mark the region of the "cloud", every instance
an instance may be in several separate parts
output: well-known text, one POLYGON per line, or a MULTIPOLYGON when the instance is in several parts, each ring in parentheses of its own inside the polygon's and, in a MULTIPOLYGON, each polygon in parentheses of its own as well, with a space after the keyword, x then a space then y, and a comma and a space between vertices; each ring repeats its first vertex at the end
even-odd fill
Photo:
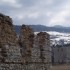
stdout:
POLYGON ((67 23, 69 27, 70 23, 70 0, 0 0, 0 11, 3 12, 3 13, 8 15, 12 17, 14 22, 13 23, 17 25, 18 23, 18 25, 25 24, 40 24, 48 26, 59 25, 63 25, 67 26, 66 23, 67 23))
POLYGON ((67 22, 66 21, 66 17, 68 17, 70 13, 68 10, 63 10, 61 11, 57 14, 52 17, 50 21, 50 24, 56 24, 54 23, 59 24, 67 22))
POLYGON ((66 5, 63 5, 61 10, 57 11, 59 12, 54 13, 50 20, 49 25, 56 25, 54 24, 59 25, 65 25, 66 27, 66 23, 69 24, 70 22, 67 21, 70 20, 66 18, 70 17, 70 8, 69 10, 70 6, 70 4, 69 6, 67 2, 66 5))
POLYGON ((20 8, 21 6, 22 5, 18 3, 17 0, 0 0, 0 5, 4 6, 8 6, 16 8, 20 8))

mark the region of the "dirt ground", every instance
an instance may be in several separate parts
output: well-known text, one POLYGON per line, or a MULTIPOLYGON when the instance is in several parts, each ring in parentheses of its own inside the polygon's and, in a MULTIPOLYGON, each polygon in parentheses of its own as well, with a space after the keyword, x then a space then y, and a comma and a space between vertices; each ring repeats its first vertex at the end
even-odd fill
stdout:
POLYGON ((52 65, 50 70, 70 70, 70 64, 64 64, 62 65, 52 65))

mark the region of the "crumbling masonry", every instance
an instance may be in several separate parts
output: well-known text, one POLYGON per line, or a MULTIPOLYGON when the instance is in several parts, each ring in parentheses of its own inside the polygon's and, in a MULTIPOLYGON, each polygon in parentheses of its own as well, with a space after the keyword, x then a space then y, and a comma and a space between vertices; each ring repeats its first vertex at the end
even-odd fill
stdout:
POLYGON ((49 66, 50 66, 51 58, 51 53, 50 42, 49 38, 50 40, 49 34, 48 34, 45 32, 41 32, 36 35, 35 35, 33 31, 29 26, 23 25, 21 27, 19 38, 17 37, 16 32, 15 32, 13 27, 12 20, 9 16, 6 16, 2 14, 0 14, 0 70, 48 70, 49 66))

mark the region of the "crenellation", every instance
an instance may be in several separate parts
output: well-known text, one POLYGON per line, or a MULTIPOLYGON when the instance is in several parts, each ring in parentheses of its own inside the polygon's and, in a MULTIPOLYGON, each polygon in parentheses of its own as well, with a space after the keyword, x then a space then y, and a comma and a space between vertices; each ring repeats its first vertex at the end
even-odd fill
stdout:
POLYGON ((50 65, 51 59, 51 55, 50 50, 51 52, 50 47, 51 49, 50 44, 50 38, 49 34, 48 34, 45 32, 41 32, 36 35, 34 33, 33 29, 28 26, 24 25, 21 26, 21 28, 20 33, 18 38, 16 34, 16 33, 13 28, 12 19, 8 16, 1 14, 0 15, 0 70, 47 70, 50 65))
POLYGON ((21 43, 21 48, 22 46, 21 50, 22 54, 21 52, 22 56, 22 57, 24 61, 25 62, 23 63, 28 62, 31 60, 31 50, 33 46, 34 37, 34 33, 32 29, 28 26, 24 25, 22 25, 20 33, 19 39, 21 43))

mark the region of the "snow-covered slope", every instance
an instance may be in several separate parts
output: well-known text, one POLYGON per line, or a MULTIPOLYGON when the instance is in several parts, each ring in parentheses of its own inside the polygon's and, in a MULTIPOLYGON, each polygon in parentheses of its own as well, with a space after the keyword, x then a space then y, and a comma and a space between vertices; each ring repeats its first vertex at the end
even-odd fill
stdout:
MULTIPOLYGON (((51 43, 56 45, 57 44, 61 45, 70 43, 70 33, 63 33, 52 31, 48 31, 50 32, 44 31, 47 32, 50 36, 51 43)), ((36 35, 38 32, 35 32, 36 35)))

